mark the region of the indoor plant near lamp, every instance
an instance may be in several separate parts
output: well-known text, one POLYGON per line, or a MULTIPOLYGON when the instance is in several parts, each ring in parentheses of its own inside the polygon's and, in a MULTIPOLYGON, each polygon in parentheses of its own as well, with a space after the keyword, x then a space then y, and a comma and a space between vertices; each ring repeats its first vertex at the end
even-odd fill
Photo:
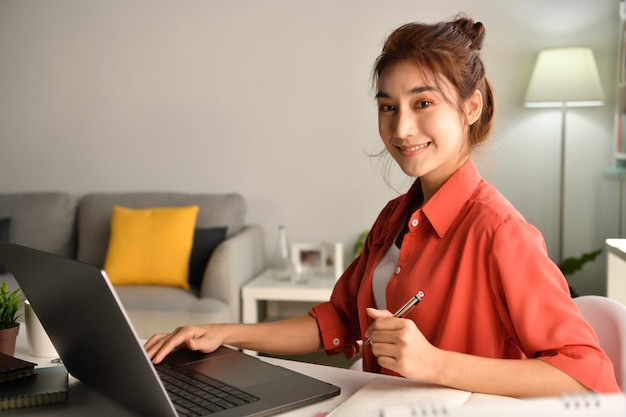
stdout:
POLYGON ((19 331, 20 324, 17 320, 19 317, 18 312, 23 304, 24 300, 20 289, 9 292, 5 281, 0 287, 0 352, 13 356, 15 352, 16 339, 19 331))

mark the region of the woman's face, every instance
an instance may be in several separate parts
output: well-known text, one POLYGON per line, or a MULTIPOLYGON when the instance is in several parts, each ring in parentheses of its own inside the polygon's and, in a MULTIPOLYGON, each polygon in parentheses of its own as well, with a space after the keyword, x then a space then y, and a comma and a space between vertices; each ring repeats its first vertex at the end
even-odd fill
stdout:
POLYGON ((458 96, 447 80, 443 78, 437 83, 424 77, 423 73, 411 62, 403 61, 387 66, 380 75, 377 94, 379 133, 388 151, 407 176, 420 177, 424 193, 434 193, 466 160, 469 154, 468 135, 469 125, 477 120, 482 106, 482 99, 478 91, 459 109, 449 103, 458 101, 458 96))

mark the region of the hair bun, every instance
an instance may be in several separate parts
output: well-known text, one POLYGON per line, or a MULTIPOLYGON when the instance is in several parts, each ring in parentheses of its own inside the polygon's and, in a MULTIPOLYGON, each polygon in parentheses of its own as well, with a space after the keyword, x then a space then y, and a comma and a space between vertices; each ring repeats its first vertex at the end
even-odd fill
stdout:
POLYGON ((455 29, 465 36, 469 39, 471 48, 479 51, 482 49, 483 43, 485 36, 485 30, 484 25, 480 22, 474 22, 474 20, 466 17, 461 17, 451 23, 455 29))

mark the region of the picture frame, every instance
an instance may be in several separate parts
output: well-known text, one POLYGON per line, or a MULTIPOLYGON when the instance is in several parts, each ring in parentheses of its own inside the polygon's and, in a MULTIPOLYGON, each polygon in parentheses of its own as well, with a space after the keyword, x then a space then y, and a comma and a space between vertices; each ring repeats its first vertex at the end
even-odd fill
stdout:
POLYGON ((308 243, 293 243, 291 246, 291 258, 296 274, 301 275, 322 275, 324 271, 324 268, 322 260, 324 258, 321 245, 308 243))
POLYGON ((291 246, 291 258, 296 274, 304 276, 331 276, 335 279, 339 278, 343 272, 343 247, 342 243, 321 243, 317 244, 307 243, 293 243, 291 246))

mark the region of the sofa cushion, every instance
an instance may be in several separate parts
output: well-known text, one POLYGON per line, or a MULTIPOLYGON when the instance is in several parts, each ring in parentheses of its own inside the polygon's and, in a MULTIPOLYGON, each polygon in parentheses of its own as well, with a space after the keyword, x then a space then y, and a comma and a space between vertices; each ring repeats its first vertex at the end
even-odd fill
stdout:
POLYGON ((143 284, 174 286, 189 289, 188 277, 190 256, 194 237, 194 232, 198 206, 139 209, 130 209, 116 205, 113 209, 111 224, 111 236, 105 261, 104 267, 113 285, 132 285, 143 284))
POLYGON ((67 257, 74 257, 75 253, 74 225, 75 219, 76 199, 65 193, 57 192, 33 192, 29 193, 14 193, 0 194, 0 218, 11 218, 9 240, 16 243, 67 257))
POLYGON ((193 245, 189 262, 189 272, 188 281, 190 285, 197 288, 201 286, 204 273, 207 263, 216 247, 225 239, 226 233, 226 227, 218 227, 214 228, 195 228, 193 245))
POLYGON ((136 209, 141 208, 198 205, 199 209, 196 221, 196 227, 200 228, 219 227, 227 227, 227 238, 239 232, 243 226, 246 208, 245 201, 240 194, 199 194, 155 192, 132 192, 128 193, 96 193, 88 194, 81 198, 78 204, 77 222, 78 226, 78 237, 77 260, 100 266, 104 264, 110 233, 110 223, 113 206, 118 205, 136 209))
POLYGON ((116 286, 116 292, 140 338, 146 339, 157 333, 167 333, 172 331, 177 327, 192 323, 223 323, 232 321, 228 304, 216 298, 201 298, 192 290, 184 290, 180 288, 159 286, 138 286, 116 286))

